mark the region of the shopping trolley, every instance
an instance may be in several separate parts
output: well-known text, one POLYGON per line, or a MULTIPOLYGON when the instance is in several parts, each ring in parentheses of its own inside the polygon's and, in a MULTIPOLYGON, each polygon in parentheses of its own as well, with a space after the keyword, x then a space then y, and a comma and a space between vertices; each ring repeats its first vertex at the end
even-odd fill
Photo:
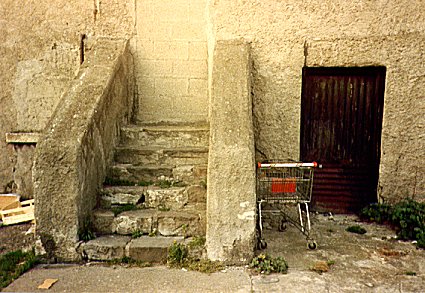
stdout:
POLYGON ((257 190, 259 234, 258 247, 263 250, 268 246, 263 236, 262 209, 262 203, 269 203, 278 208, 283 217, 279 227, 280 232, 285 230, 287 221, 291 223, 306 236, 307 244, 309 249, 316 249, 317 245, 314 239, 310 237, 311 224, 308 205, 311 200, 313 182, 314 168, 321 167, 315 162, 310 163, 294 162, 269 161, 258 164, 257 171, 257 190), (290 215, 288 208, 291 206, 297 206, 299 219, 290 215))

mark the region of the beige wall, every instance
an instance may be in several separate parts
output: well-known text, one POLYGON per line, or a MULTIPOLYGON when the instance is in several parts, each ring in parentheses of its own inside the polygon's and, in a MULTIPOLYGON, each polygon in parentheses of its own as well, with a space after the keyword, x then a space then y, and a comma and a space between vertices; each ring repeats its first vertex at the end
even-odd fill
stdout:
POLYGON ((136 42, 137 54, 136 69, 138 88, 139 109, 137 119, 143 122, 152 122, 169 121, 173 122, 190 121, 205 121, 207 117, 208 103, 207 84, 207 56, 206 13, 206 0, 138 0, 137 5, 137 23, 136 27, 137 35, 136 42))
POLYGON ((425 96, 424 63, 425 41, 425 1, 393 0, 372 1, 318 0, 305 1, 293 0, 285 1, 271 0, 267 1, 253 0, 242 1, 224 0, 217 1, 209 0, 209 19, 211 26, 211 31, 216 39, 243 37, 252 42, 254 121, 256 129, 256 139, 257 155, 265 154, 269 158, 287 158, 298 159, 299 155, 301 72, 303 66, 349 66, 382 65, 387 66, 387 73, 382 140, 382 152, 380 176, 380 193, 383 198, 393 198, 401 196, 414 195, 424 198, 425 192, 424 160, 425 156, 425 96), (307 45, 306 56, 303 48, 307 45))
POLYGON ((20 131, 40 131, 44 128, 52 113, 62 93, 78 70, 80 58, 79 51, 81 34, 86 34, 89 42, 97 36, 128 37, 132 35, 134 27, 134 0, 106 0, 98 1, 76 0, 24 0, 20 1, 10 0, 0 0, 0 93, 0 193, 4 191, 7 184, 15 182, 16 191, 22 193, 31 192, 32 188, 27 188, 20 183, 27 181, 27 174, 31 179, 30 172, 31 164, 22 162, 32 162, 28 157, 28 152, 19 152, 5 142, 5 133, 20 131))

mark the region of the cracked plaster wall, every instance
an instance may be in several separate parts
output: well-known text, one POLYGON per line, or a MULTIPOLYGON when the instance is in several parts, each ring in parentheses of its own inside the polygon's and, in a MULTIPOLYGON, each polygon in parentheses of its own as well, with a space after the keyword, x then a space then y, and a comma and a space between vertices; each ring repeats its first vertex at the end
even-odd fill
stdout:
POLYGON ((135 10, 134 0, 60 0, 56 1, 44 0, 26 0, 22 1, 2 0, 0 4, 0 70, 0 108, 2 112, 0 118, 0 192, 18 192, 25 198, 32 198, 31 174, 34 146, 24 146, 14 147, 5 143, 5 132, 37 132, 42 131, 50 118, 62 94, 78 71, 80 62, 80 51, 81 35, 86 34, 88 43, 100 35, 112 38, 128 38, 132 36, 135 24, 134 20, 135 10))
POLYGON ((254 117, 257 157, 299 159, 299 153, 302 68, 305 64, 309 66, 352 66, 383 65, 387 67, 382 139, 379 190, 381 199, 392 200, 407 196, 414 196, 418 199, 425 199, 425 171, 424 167, 425 149, 425 81, 424 77, 425 67, 424 57, 425 47, 425 1, 391 0, 368 1, 358 0, 351 1, 339 0, 310 0, 306 1, 292 0, 287 1, 273 0, 266 1, 258 0, 235 1, 231 0, 210 0, 208 4, 210 32, 216 40, 242 37, 251 42, 253 65, 253 97, 254 117), (309 46, 305 57, 304 45, 309 46))

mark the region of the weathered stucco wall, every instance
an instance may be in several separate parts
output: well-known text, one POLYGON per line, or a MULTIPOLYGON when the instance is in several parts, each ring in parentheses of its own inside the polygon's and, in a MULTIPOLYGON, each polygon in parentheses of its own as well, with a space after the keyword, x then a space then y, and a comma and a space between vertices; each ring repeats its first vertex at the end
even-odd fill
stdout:
POLYGON ((75 247, 78 241, 78 230, 83 227, 85 221, 91 221, 91 213, 96 203, 97 195, 106 173, 106 169, 112 158, 114 148, 118 139, 121 125, 129 122, 133 104, 133 62, 127 41, 99 39, 92 47, 84 65, 59 103, 59 105, 47 127, 46 131, 37 147, 34 165, 35 216, 37 224, 36 233, 48 255, 67 260, 76 260, 81 256, 77 254, 75 247))
POLYGON ((301 71, 303 66, 350 66, 383 65, 387 67, 387 72, 382 139, 380 181, 380 194, 383 199, 393 199, 409 195, 424 199, 425 193, 424 159, 425 155, 425 96, 424 68, 425 36, 425 1, 393 0, 371 1, 349 1, 339 0, 331 1, 315 0, 305 1, 251 0, 243 1, 221 0, 210 0, 209 5, 209 19, 212 33, 216 39, 242 37, 252 41, 254 118, 256 139, 257 157, 299 159, 300 114, 301 84, 302 80, 301 71))
POLYGON ((136 7, 137 14, 136 29, 137 35, 135 45, 137 54, 136 63, 136 72, 138 87, 139 108, 136 117, 140 122, 179 122, 202 121, 207 120, 208 102, 208 88, 206 12, 206 0, 138 0, 136 7))
POLYGON ((133 0, 106 0, 98 1, 76 0, 26 0, 22 1, 2 0, 0 6, 0 106, 1 112, 0 120, 0 192, 13 190, 22 193, 24 197, 30 197, 33 188, 22 182, 30 182, 32 153, 28 148, 18 153, 11 145, 7 146, 4 133, 26 131, 41 131, 45 126, 65 89, 78 72, 80 60, 81 35, 86 34, 88 43, 96 36, 123 37, 128 38, 133 34, 135 9, 133 0))

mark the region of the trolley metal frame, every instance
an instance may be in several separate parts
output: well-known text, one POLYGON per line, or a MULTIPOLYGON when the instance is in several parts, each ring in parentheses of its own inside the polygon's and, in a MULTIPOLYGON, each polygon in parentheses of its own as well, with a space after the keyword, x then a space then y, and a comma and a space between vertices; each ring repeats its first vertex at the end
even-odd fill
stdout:
POLYGON ((278 207, 280 212, 284 217, 278 230, 282 231, 286 229, 286 221, 291 223, 306 236, 308 248, 315 249, 317 246, 316 242, 310 236, 311 225, 308 205, 311 200, 312 190, 313 184, 314 168, 321 166, 314 162, 310 163, 294 162, 284 162, 274 161, 272 162, 258 163, 257 170, 257 193, 259 229, 259 234, 258 248, 263 249, 267 247, 267 243, 263 237, 262 208, 262 204, 266 202, 274 204, 278 207), (294 203, 297 207, 299 219, 290 216, 287 209, 287 205, 294 205, 294 203), (304 214, 305 219, 303 219, 303 208, 304 214))

